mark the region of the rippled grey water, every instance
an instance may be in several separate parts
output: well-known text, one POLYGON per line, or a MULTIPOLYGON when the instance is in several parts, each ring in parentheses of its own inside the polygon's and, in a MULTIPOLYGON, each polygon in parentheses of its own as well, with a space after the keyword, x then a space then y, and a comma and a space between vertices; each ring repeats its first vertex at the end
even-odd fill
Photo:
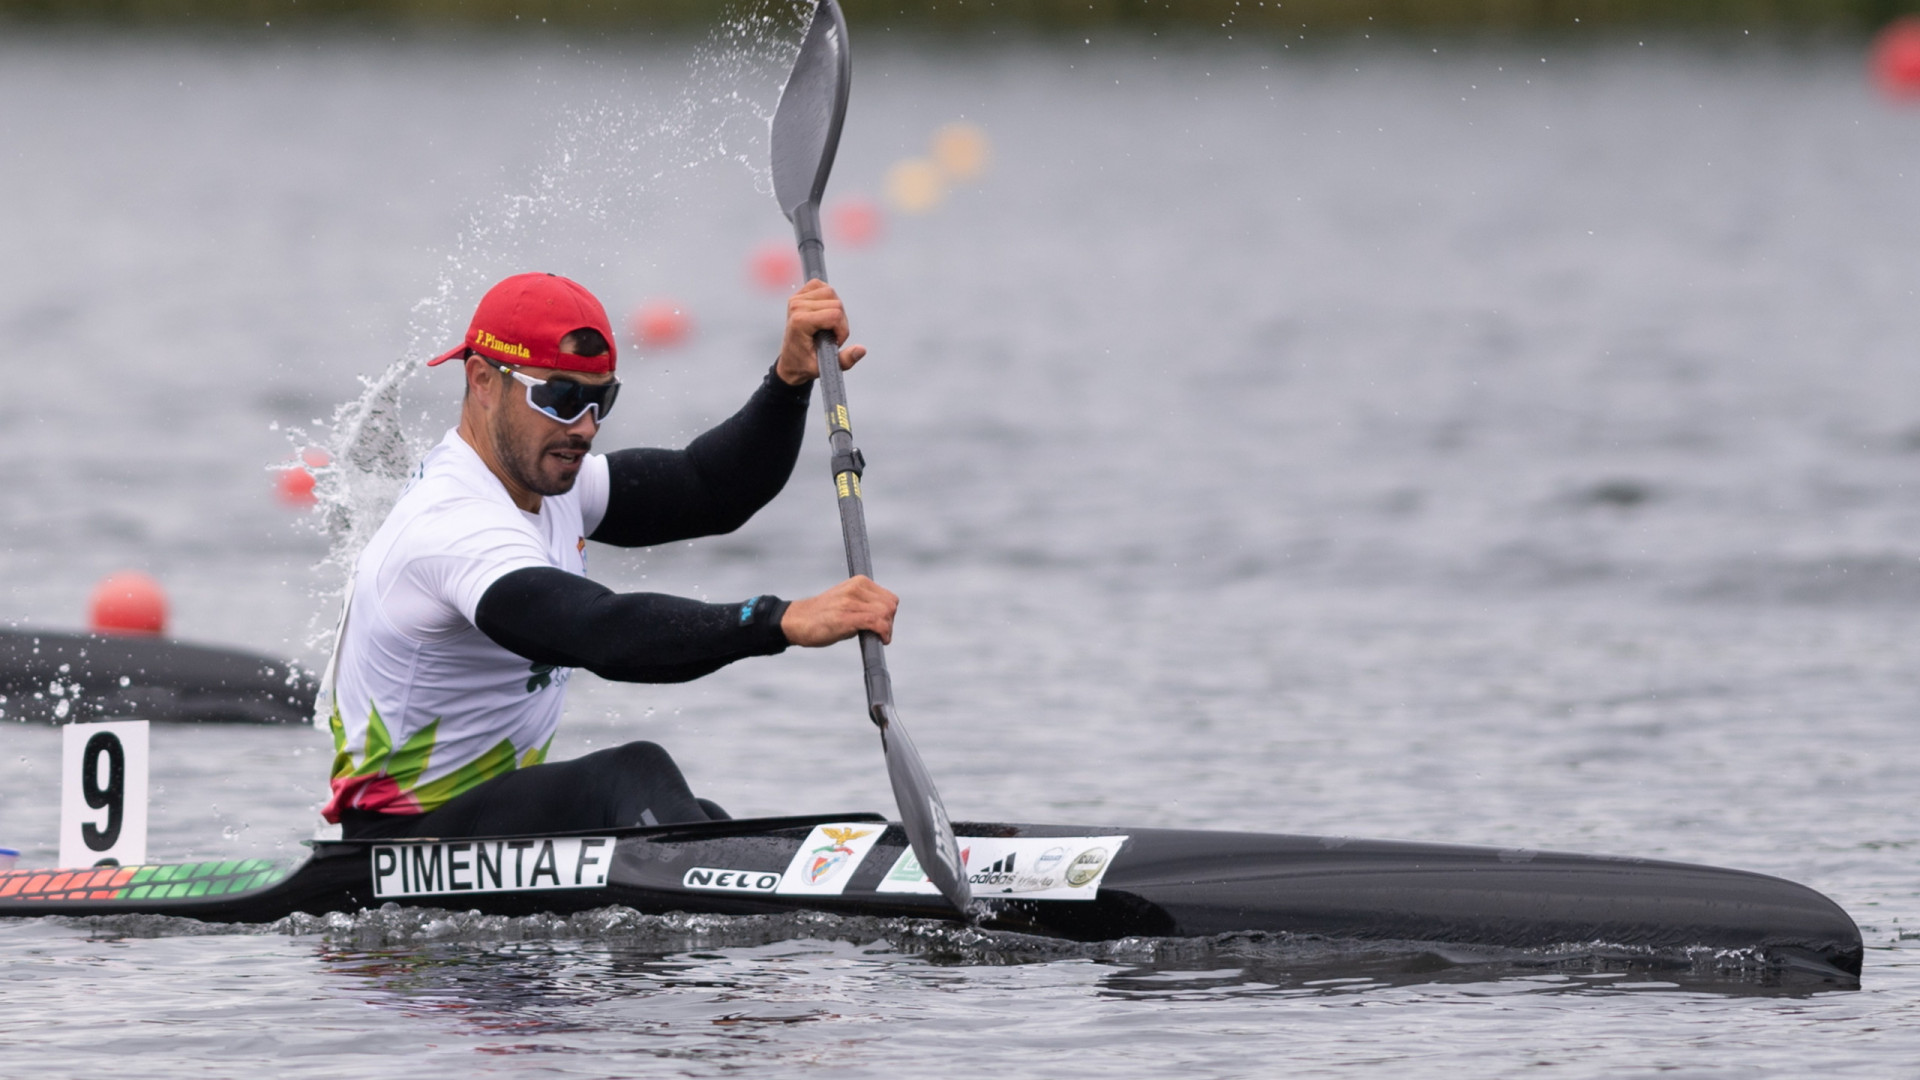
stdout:
MULTIPOLYGON (((1317 942, 1128 943, 1079 951, 893 923, 661 920, 507 923, 415 916, 303 922, 253 931, 163 923, 0 923, 0 1036, 11 1072, 346 1076, 393 1069, 574 1075, 994 1072, 1022 1075, 1476 1074, 1703 1075, 1898 1074, 1918 1055, 1920 797, 1910 767, 1920 569, 1920 308, 1920 115, 1873 99, 1850 51, 1751 45, 1292 49, 1098 42, 927 55, 857 26, 858 87, 835 192, 878 194, 885 169, 962 114, 993 138, 991 175, 830 263, 874 356, 852 379, 879 573, 906 598, 893 664, 904 710, 956 817, 1386 836, 1652 855, 1744 867, 1808 882, 1850 910, 1869 942, 1863 988, 1848 993, 1702 970, 1317 942)), ((531 267, 576 275, 619 311, 670 294, 697 320, 690 347, 635 358, 606 446, 685 439, 740 401, 772 353, 781 303, 745 280, 746 252, 785 233, 754 177, 780 46, 634 42, 579 50, 551 40, 155 42, 12 35, 0 41, 0 323, 9 391, 0 413, 0 616, 23 625, 77 626, 90 584, 112 568, 145 566, 170 586, 179 634, 315 659, 327 541, 273 501, 267 472, 393 359, 447 339, 487 279, 531 267)), ((888 807, 888 789, 847 650, 749 662, 684 688, 578 682, 560 753, 642 736, 670 744, 697 786, 739 814, 888 807)), ((156 730, 153 855, 298 854, 324 790, 325 739, 305 730, 156 730)), ((823 588, 841 560, 819 445, 784 496, 737 536, 651 553, 592 552, 594 572, 612 583, 722 597, 823 588)), ((0 842, 53 861, 55 731, 7 725, 0 763, 0 842)), ((452 381, 430 372, 406 387, 416 438, 449 422, 452 381)))

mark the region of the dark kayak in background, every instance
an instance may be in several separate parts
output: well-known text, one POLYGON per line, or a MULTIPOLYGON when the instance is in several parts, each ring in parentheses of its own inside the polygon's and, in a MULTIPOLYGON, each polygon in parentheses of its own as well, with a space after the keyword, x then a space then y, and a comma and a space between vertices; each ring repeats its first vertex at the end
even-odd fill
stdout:
MULTIPOLYGON (((1526 949, 1613 948, 1668 954, 1701 948, 1739 952, 1766 963, 1857 978, 1863 958, 1859 928, 1835 902, 1804 886, 1755 873, 1652 860, 1419 843, 1185 830, 956 823, 979 926, 1082 941, 1265 932, 1526 949)), ((353 912, 389 903, 506 915, 573 912, 619 904, 646 913, 773 914, 803 909, 858 916, 957 918, 917 867, 900 826, 871 814, 699 823, 547 836, 365 842, 319 841, 307 862, 290 871, 263 860, 0 873, 0 916, 160 914, 223 922, 266 922, 296 913, 353 912)))
POLYGON ((66 723, 112 717, 131 717, 160 722, 248 723, 304 723, 310 719, 317 686, 313 676, 297 667, 246 651, 194 644, 150 636, 0 629, 0 719, 11 721, 66 723))

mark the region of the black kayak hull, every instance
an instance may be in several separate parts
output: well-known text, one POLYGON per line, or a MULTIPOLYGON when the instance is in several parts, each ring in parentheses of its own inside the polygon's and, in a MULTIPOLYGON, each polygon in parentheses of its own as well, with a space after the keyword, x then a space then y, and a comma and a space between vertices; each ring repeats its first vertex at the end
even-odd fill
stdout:
MULTIPOLYGON (((1185 830, 957 823, 975 892, 974 920, 984 927, 1084 941, 1265 932, 1526 949, 1597 945, 1662 952, 1700 948, 1754 952, 1776 960, 1812 962, 1858 975, 1863 941, 1853 920, 1833 901, 1805 886, 1756 873, 1653 860, 1421 843, 1185 830)), ((773 914, 803 909, 863 916, 959 919, 924 883, 902 885, 914 869, 901 827, 872 814, 634 828, 554 837, 449 841, 317 842, 311 859, 288 874, 260 872, 260 864, 197 864, 228 876, 200 895, 167 895, 193 886, 128 884, 138 872, 105 868, 64 882, 47 871, 0 874, 0 916, 166 914, 212 921, 263 922, 293 914, 364 910, 388 903, 509 915, 574 912, 618 904, 647 913, 773 914), (828 891, 804 892, 814 871, 841 875, 828 891), (515 887, 513 858, 520 869, 553 879, 515 887)))
POLYGON ((155 637, 0 629, 0 692, 7 700, 0 707, 0 719, 29 722, 68 723, 111 717, 133 717, 158 722, 297 724, 310 721, 317 685, 310 673, 255 653, 155 637))

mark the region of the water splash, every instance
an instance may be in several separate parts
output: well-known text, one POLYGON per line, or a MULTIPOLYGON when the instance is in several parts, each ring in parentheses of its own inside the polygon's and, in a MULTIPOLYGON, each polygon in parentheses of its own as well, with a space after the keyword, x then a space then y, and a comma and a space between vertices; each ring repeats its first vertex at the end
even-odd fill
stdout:
POLYGON ((324 437, 290 429, 294 445, 323 444, 332 463, 315 469, 315 522, 328 536, 329 550, 319 567, 334 585, 319 597, 308 645, 327 649, 337 600, 356 560, 442 429, 423 415, 410 424, 406 394, 427 358, 459 340, 472 305, 491 282, 526 268, 529 257, 558 235, 642 236, 648 220, 661 213, 666 180, 723 162, 744 169, 755 191, 772 195, 768 142, 772 115, 813 5, 807 0, 728 3, 707 38, 689 55, 678 95, 663 101, 590 101, 567 106, 557 118, 541 166, 520 190, 507 192, 473 208, 427 293, 414 305, 404 353, 376 375, 362 378, 362 393, 337 407, 324 437))

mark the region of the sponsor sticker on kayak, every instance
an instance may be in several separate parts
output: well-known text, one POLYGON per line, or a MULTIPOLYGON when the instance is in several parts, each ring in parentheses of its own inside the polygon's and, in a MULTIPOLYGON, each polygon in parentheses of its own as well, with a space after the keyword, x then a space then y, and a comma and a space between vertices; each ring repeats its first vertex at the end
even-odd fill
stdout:
MULTIPOLYGON (((1017 896, 1024 899, 1093 901, 1105 874, 1126 835, 1083 837, 1022 837, 1004 838, 958 837, 969 886, 974 896, 1017 896)), ((938 895, 938 889, 930 882, 910 849, 903 851, 877 887, 878 892, 938 895)))
POLYGON ((682 887, 692 890, 745 893, 773 893, 782 880, 782 873, 774 871, 754 871, 697 867, 689 870, 682 877, 682 887))
POLYGON ((615 842, 613 837, 568 837, 564 838, 421 842, 373 846, 371 856, 375 897, 380 899, 431 895, 587 888, 604 887, 615 842))
POLYGON ((840 895, 854 872, 885 829, 883 823, 863 822, 816 826, 790 862, 776 890, 781 895, 840 895))

